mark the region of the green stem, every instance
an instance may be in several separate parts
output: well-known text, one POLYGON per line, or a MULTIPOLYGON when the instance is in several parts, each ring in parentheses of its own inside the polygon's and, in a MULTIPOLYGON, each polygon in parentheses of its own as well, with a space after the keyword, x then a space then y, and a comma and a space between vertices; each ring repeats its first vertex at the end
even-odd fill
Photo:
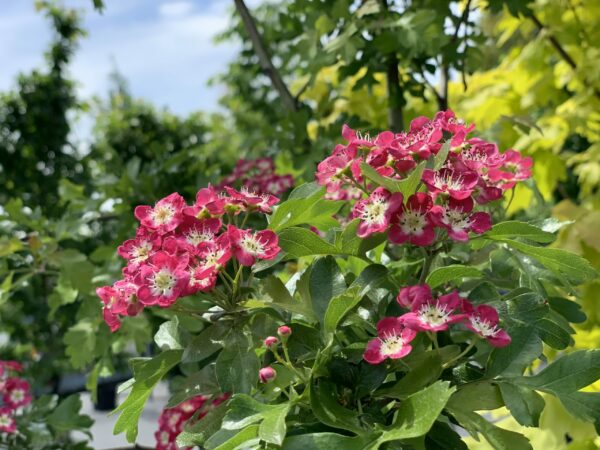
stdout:
POLYGON ((420 276, 419 280, 419 284, 424 284, 430 269, 432 263, 436 255, 435 253, 431 254, 427 253, 425 258, 423 267, 420 276))
POLYGON ((442 366, 444 369, 448 367, 453 363, 459 360, 467 354, 468 354, 471 349, 475 347, 476 343, 480 340, 479 336, 476 336, 470 344, 466 347, 464 351, 454 358, 443 364, 442 366))
POLYGON ((239 228, 240 228, 244 229, 243 228, 245 225, 250 215, 248 212, 246 212, 243 220, 239 228))
POLYGON ((360 185, 351 173, 348 173, 347 176, 350 179, 354 185, 368 196, 370 195, 367 189, 363 188, 364 187, 360 185))

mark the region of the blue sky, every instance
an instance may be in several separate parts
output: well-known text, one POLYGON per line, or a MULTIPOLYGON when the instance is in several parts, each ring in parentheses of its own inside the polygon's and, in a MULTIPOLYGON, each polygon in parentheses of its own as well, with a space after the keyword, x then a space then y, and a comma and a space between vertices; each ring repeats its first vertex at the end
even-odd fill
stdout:
MULTIPOLYGON (((128 81, 134 96, 146 98, 159 106, 165 106, 177 114, 185 114, 195 110, 211 111, 218 108, 217 101, 222 92, 223 87, 206 85, 208 79, 226 69, 226 64, 235 56, 239 43, 214 44, 213 37, 227 27, 230 7, 234 3, 229 0, 105 0, 106 8, 103 15, 93 11, 91 0, 62 0, 66 6, 78 8, 85 12, 83 25, 89 35, 82 40, 70 70, 72 78, 77 81, 79 94, 85 99, 95 95, 105 96, 108 88, 108 76, 115 64, 128 81)), ((47 48, 51 35, 49 24, 41 14, 35 11, 33 0, 0 0, 0 59, 3 63, 0 69, 0 92, 14 86, 15 75, 21 72, 43 65, 43 52, 47 48)), ((257 0, 248 2, 249 8, 258 3, 257 0)))

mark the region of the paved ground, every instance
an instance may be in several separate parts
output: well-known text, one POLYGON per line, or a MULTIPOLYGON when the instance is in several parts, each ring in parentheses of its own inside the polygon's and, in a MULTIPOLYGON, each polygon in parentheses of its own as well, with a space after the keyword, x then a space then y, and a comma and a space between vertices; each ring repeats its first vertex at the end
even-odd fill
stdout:
MULTIPOLYGON (((124 434, 114 436, 112 431, 117 417, 117 415, 108 417, 108 412, 103 412, 94 410, 89 394, 82 392, 81 397, 83 403, 82 412, 88 415, 94 419, 95 423, 91 430, 93 436, 92 447, 97 450, 106 450, 121 447, 132 446, 126 442, 124 434)), ((137 444, 154 449, 155 443, 154 433, 157 429, 158 418, 162 410, 168 399, 168 392, 166 383, 162 383, 157 386, 143 411, 139 424, 139 431, 137 444)), ((119 399, 119 403, 125 399, 127 393, 122 393, 119 399)))

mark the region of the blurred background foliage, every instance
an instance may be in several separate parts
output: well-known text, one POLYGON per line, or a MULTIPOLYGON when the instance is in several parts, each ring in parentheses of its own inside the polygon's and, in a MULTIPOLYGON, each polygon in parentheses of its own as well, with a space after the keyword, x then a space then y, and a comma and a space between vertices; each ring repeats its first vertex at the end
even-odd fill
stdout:
MULTIPOLYGON (((125 356, 146 350, 162 317, 142 316, 126 321, 118 334, 112 336, 103 322, 94 289, 115 279, 121 267, 113 248, 133 232, 133 208, 178 190, 190 201, 198 188, 229 173, 239 157, 273 156, 281 173, 292 173, 300 179, 312 180, 315 166, 338 141, 343 122, 360 130, 405 129, 413 118, 447 108, 475 124, 483 137, 498 142, 502 150, 512 146, 535 159, 534 182, 517 189, 508 212, 524 219, 536 220, 551 214, 556 220, 574 222, 562 228, 557 246, 582 254, 600 270, 600 81, 600 3, 594 0, 460 0, 271 0, 249 10, 242 0, 232 1, 231 26, 217 41, 240 40, 242 49, 223 74, 211 81, 227 88, 221 102, 223 112, 210 114, 199 112, 182 118, 131 95, 126 80, 116 71, 111 75, 112 87, 105 99, 78 99, 67 69, 79 41, 84 37, 79 13, 44 1, 38 4, 54 28, 44 67, 19 76, 12 91, 0 94, 0 307, 4 345, 0 356, 28 360, 41 390, 57 390, 60 374, 72 370, 90 373, 88 386, 93 388, 98 377, 125 366, 125 356), (90 146, 82 146, 73 141, 72 123, 83 114, 95 121, 90 146)), ((600 347, 600 310, 595 304, 600 293, 600 280, 584 285, 583 307, 589 319, 578 328, 576 348, 600 347)), ((563 419, 557 403, 546 413, 550 428, 563 419)), ((592 444, 593 429, 576 434, 582 449, 592 444)))

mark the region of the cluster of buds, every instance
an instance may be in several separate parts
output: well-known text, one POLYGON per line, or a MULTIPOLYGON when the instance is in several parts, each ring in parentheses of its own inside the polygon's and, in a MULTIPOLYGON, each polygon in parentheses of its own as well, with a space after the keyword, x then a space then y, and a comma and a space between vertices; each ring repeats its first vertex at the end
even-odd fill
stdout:
POLYGON ((0 407, 0 432, 5 433, 12 434, 17 432, 17 426, 15 416, 20 409, 30 404, 32 400, 29 383, 16 374, 22 372, 23 368, 21 364, 15 361, 0 361, 0 392, 2 400, 2 404, 0 407))
MULTIPOLYGON (((287 341, 293 330, 288 326, 284 325, 278 328, 277 333, 279 337, 269 336, 263 340, 263 345, 272 352, 278 362, 285 366, 292 367, 287 348, 287 341), (278 352, 278 348, 281 343, 284 353, 284 358, 281 357, 278 352)), ((276 371, 270 365, 259 369, 259 381, 262 383, 268 383, 274 380, 277 375, 276 371)))
POLYGON ((228 399, 229 395, 225 394, 211 400, 211 397, 200 395, 187 400, 174 407, 164 409, 158 419, 159 429, 155 432, 156 446, 156 450, 172 450, 191 449, 191 447, 178 447, 176 444, 176 438, 183 430, 184 426, 195 414, 198 410, 202 410, 196 416, 195 420, 200 420, 212 409, 228 399))
POLYGON ((344 126, 342 133, 348 144, 338 144, 332 154, 318 165, 316 176, 317 182, 326 187, 329 196, 333 198, 353 198, 358 200, 352 209, 352 218, 360 219, 359 236, 366 237, 374 233, 389 231, 388 238, 391 243, 400 244, 409 243, 418 246, 430 246, 436 241, 436 229, 445 230, 450 238, 457 241, 467 241, 469 232, 483 233, 491 228, 491 218, 488 213, 474 210, 476 206, 500 199, 505 191, 514 187, 516 183, 531 176, 532 160, 511 149, 501 153, 496 144, 469 135, 475 127, 456 118, 452 111, 438 112, 432 121, 424 116, 411 121, 410 131, 396 134, 386 130, 372 139, 344 126), (367 164, 381 176, 398 181, 407 178, 422 161, 430 161, 421 178, 423 189, 407 198, 400 193, 391 193, 383 186, 375 186, 364 176, 361 164, 367 164), (437 156, 445 142, 450 146, 447 155, 441 162, 437 156))
POLYGON ((435 297, 427 284, 403 287, 397 297, 398 304, 410 311, 398 317, 385 317, 377 323, 377 337, 368 342, 364 357, 366 361, 372 364, 379 364, 387 358, 396 359, 402 358, 410 353, 412 349, 411 342, 419 332, 424 332, 433 337, 436 343, 435 333, 447 330, 451 324, 462 324, 481 338, 486 339, 493 347, 505 347, 511 342, 510 336, 499 325, 499 318, 496 309, 489 305, 474 305, 455 291, 448 294, 435 297))
POLYGON ((146 306, 170 307, 178 298, 214 290, 219 275, 225 275, 229 260, 235 260, 236 267, 251 266, 258 260, 273 259, 280 252, 277 235, 269 230, 258 231, 243 228, 250 214, 269 214, 279 199, 271 194, 258 194, 226 187, 222 192, 210 186, 199 191, 193 204, 188 206, 182 196, 174 193, 160 200, 153 206, 137 206, 134 215, 140 222, 135 238, 127 240, 118 249, 118 253, 128 262, 123 271, 123 279, 111 285, 98 288, 97 293, 103 304, 103 313, 105 321, 113 332, 121 326, 120 316, 136 316, 146 306))
POLYGON ((270 158, 266 157, 253 160, 239 159, 232 173, 224 178, 219 187, 223 188, 226 186, 238 186, 249 191, 274 195, 280 197, 294 185, 294 178, 291 174, 281 175, 275 174, 275 166, 274 161, 270 158))

